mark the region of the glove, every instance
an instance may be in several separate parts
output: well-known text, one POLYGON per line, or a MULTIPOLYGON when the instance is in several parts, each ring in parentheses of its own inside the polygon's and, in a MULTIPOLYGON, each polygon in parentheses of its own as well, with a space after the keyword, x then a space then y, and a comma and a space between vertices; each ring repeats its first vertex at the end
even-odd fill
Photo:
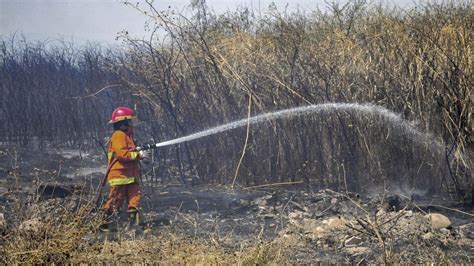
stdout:
POLYGON ((141 160, 147 158, 149 158, 151 154, 150 150, 142 150, 138 152, 138 155, 141 160))

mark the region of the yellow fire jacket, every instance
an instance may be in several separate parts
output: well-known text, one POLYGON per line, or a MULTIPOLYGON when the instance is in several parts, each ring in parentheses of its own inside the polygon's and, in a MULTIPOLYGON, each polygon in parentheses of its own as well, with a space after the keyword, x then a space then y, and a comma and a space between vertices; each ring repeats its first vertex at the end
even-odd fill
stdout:
POLYGON ((125 185, 137 182, 140 175, 139 168, 139 156, 137 151, 133 151, 136 146, 131 136, 120 130, 116 130, 112 135, 109 145, 108 152, 108 163, 109 165, 114 162, 108 175, 107 176, 107 180, 110 186, 114 186, 125 185))

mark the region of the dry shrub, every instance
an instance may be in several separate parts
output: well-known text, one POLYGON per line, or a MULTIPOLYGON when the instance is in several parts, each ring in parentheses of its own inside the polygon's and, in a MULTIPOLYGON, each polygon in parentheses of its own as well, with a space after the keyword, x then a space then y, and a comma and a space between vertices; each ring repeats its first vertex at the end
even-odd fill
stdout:
MULTIPOLYGON (((412 127, 427 133, 426 138, 442 144, 435 149, 404 134, 394 125, 369 117, 367 121, 360 113, 334 112, 294 121, 277 121, 251 128, 249 142, 238 180, 247 185, 295 179, 299 169, 307 166, 306 180, 308 185, 340 188, 344 176, 354 184, 366 184, 368 180, 378 186, 424 188, 424 184, 432 184, 431 193, 449 192, 456 198, 469 198, 472 190, 472 143, 469 137, 472 133, 470 110, 472 103, 472 53, 469 45, 472 41, 472 3, 467 1, 426 4, 410 10, 388 9, 361 1, 350 1, 344 8, 334 4, 330 13, 290 14, 273 9, 259 16, 247 9, 215 16, 204 5, 194 4, 195 17, 187 18, 177 15, 171 20, 160 15, 153 17, 167 33, 166 42, 156 34, 148 41, 138 41, 124 36, 130 48, 124 69, 116 68, 126 85, 149 104, 157 122, 150 129, 153 135, 170 139, 245 116, 249 96, 253 99, 253 114, 304 105, 328 102, 343 102, 372 103, 401 114, 404 119, 414 122, 412 127)), ((228 181, 233 176, 246 134, 245 130, 237 130, 231 133, 159 150, 163 163, 178 167, 179 175, 198 176, 204 180, 228 181)))
MULTIPOLYGON (((0 114, 4 117, 0 135, 3 141, 18 143, 29 147, 38 145, 43 148, 49 144, 64 144, 77 147, 92 142, 101 141, 105 133, 104 126, 111 111, 117 105, 109 99, 124 94, 119 85, 113 86, 119 80, 106 66, 114 57, 112 51, 108 48, 91 45, 82 47, 76 46, 72 43, 60 42, 33 42, 14 35, 11 39, 0 37, 0 85, 2 105, 0 109, 0 114), (111 84, 112 90, 94 95, 90 95, 111 84)), ((117 104, 127 104, 125 101, 117 104)))
MULTIPOLYGON (((139 40, 123 35, 124 51, 113 51, 88 48, 72 54, 61 53, 61 48, 51 52, 40 45, 20 45, 3 41, 1 45, 0 86, 6 93, 0 96, 7 105, 0 111, 6 119, 0 130, 6 139, 26 143, 33 139, 52 140, 75 145, 86 141, 100 143, 105 131, 103 126, 114 106, 125 104, 137 107, 140 118, 147 123, 136 128, 141 139, 169 140, 227 122, 246 117, 248 98, 252 97, 252 115, 303 105, 331 102, 370 103, 398 113, 428 138, 442 144, 437 150, 411 139, 391 125, 357 113, 334 112, 309 118, 274 121, 251 128, 247 149, 237 181, 246 185, 301 179, 309 186, 345 188, 344 177, 348 180, 348 187, 375 182, 378 187, 407 185, 409 190, 432 184, 431 192, 448 193, 455 199, 469 199, 473 191, 472 130, 472 82, 473 5, 471 1, 434 1, 408 10, 390 9, 361 0, 351 0, 345 6, 332 5, 329 12, 291 13, 281 12, 273 7, 259 14, 245 8, 219 15, 210 12, 203 1, 194 3, 191 17, 159 11, 151 4, 138 6, 129 2, 149 19, 150 39, 139 40), (23 111, 21 102, 31 103, 23 111), (398 134, 386 144, 385 138, 398 134)), ((233 178, 247 132, 243 129, 159 150, 159 179, 168 182, 193 177, 193 181, 227 183, 233 178)))
POLYGON ((59 263, 67 261, 81 253, 84 249, 88 249, 93 240, 94 233, 103 220, 101 216, 91 212, 90 204, 86 202, 77 203, 80 200, 65 199, 52 199, 47 201, 29 200, 16 206, 20 208, 14 208, 11 213, 7 213, 9 223, 5 232, 4 241, 2 245, 3 263, 11 264, 24 263, 28 264, 47 263, 59 263))

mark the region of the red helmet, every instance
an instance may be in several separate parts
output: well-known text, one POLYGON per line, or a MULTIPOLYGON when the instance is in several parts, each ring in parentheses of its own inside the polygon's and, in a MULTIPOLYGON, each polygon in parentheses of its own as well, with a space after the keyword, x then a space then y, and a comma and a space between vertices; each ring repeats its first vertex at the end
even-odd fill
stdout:
POLYGON ((113 111, 111 121, 110 119, 109 124, 118 122, 123 120, 136 118, 135 117, 135 113, 134 110, 127 107, 118 107, 113 111))

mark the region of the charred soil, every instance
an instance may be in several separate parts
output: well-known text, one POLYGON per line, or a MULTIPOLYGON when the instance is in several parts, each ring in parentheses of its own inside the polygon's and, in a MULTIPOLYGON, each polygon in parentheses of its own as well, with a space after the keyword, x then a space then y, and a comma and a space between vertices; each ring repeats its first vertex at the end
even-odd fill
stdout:
POLYGON ((221 263, 253 264, 272 263, 424 263, 429 262, 472 263, 474 259, 474 219, 472 206, 462 206, 441 198, 419 197, 383 192, 369 195, 365 193, 338 192, 330 189, 312 189, 307 186, 272 186, 249 189, 241 187, 234 189, 224 185, 190 185, 150 182, 151 178, 144 175, 141 186, 143 199, 139 226, 130 226, 124 212, 115 217, 113 229, 106 234, 97 230, 104 219, 91 203, 97 191, 97 187, 105 171, 101 154, 57 151, 35 155, 9 148, 3 148, 0 163, 0 204, 1 256, 4 263, 92 262, 159 262, 196 264, 221 263))

